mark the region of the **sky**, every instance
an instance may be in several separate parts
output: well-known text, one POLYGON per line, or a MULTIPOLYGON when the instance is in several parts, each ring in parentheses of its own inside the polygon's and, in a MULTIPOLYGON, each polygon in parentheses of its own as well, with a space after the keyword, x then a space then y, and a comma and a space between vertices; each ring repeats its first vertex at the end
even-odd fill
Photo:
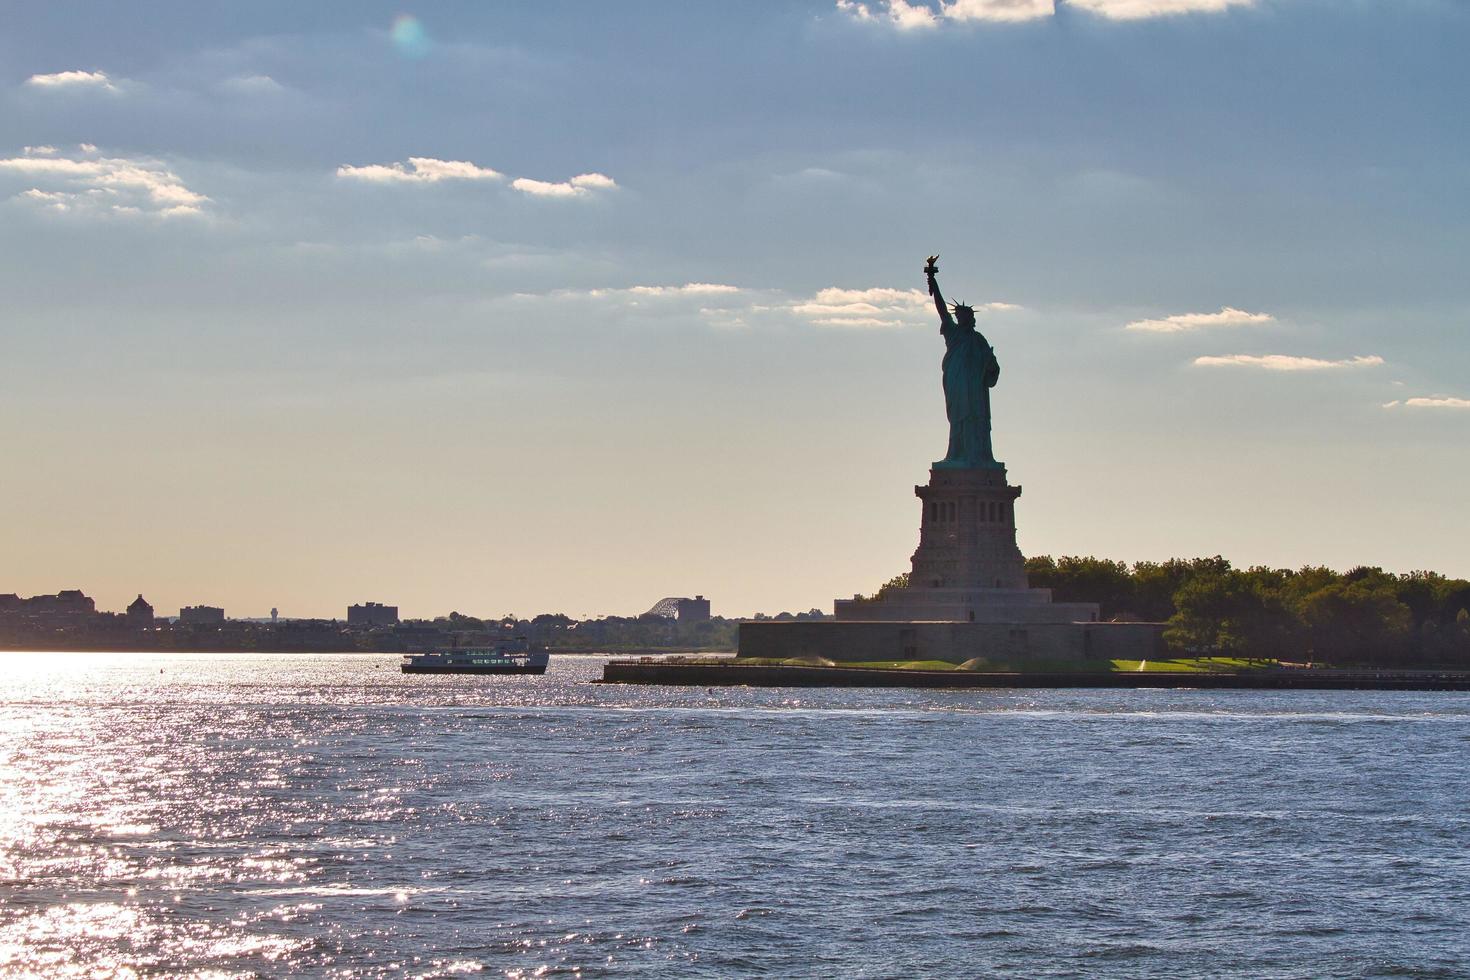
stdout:
POLYGON ((636 615, 664 596, 706 594, 722 616, 822 608, 907 570, 921 514, 913 490, 947 445, 937 320, 924 292, 923 259, 936 251, 945 293, 973 305, 1003 368, 992 397, 995 452, 1024 491, 1016 510, 1022 552, 1142 560, 1222 554, 1240 565, 1424 568, 1470 577, 1470 124, 1470 6, 1456 0, 988 0, 761 3, 99 2, 10 4, 0 61, 0 593, 80 588, 114 610, 141 592, 162 612, 206 602, 237 616, 342 616, 353 601, 395 602, 404 614, 636 615))

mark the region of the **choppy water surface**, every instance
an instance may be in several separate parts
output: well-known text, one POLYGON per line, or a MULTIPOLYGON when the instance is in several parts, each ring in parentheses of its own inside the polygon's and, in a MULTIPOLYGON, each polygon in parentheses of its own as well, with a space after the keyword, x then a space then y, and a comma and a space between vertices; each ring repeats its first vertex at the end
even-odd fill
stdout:
POLYGON ((1010 973, 1028 975, 1457 976, 1470 974, 1470 696, 1462 694, 1132 691, 957 692, 674 689, 591 686, 601 659, 557 657, 545 678, 401 677, 392 656, 0 655, 0 972, 60 976, 157 974, 385 976, 676 974, 880 975, 1010 973))

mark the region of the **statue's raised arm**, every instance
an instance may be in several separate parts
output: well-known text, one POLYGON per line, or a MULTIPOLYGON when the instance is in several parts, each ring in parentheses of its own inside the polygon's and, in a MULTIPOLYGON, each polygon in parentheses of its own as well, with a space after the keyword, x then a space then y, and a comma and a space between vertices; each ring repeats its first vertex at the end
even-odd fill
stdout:
POLYGON ((953 327, 954 323, 949 310, 940 291, 937 281, 937 263, 938 255, 932 255, 928 258, 925 270, 929 291, 935 302, 937 310, 941 320, 941 330, 953 327))

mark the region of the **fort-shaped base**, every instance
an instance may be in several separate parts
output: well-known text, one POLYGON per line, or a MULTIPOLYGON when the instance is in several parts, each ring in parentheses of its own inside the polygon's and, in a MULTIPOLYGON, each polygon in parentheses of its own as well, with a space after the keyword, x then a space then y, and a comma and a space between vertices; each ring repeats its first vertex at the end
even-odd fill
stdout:
POLYGON ((1027 624, 1093 622, 1099 617, 1096 603, 1053 603, 1050 589, 1029 589, 1022 555, 1016 543, 1015 503, 1022 488, 1008 484, 1005 466, 949 468, 934 464, 928 484, 914 488, 922 504, 920 543, 913 556, 908 588, 887 591, 880 599, 836 600, 834 612, 838 621, 901 622, 958 622, 1027 624))
POLYGON ((944 589, 909 588, 888 591, 881 599, 836 600, 834 606, 835 619, 841 621, 894 622, 956 622, 1029 624, 1094 622, 1098 620, 1099 606, 1095 603, 1053 603, 1050 589, 944 589))

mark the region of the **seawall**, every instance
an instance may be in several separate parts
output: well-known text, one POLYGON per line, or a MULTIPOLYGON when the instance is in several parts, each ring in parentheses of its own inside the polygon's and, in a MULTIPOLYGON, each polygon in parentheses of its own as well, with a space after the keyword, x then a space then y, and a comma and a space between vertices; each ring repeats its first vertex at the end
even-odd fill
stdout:
POLYGON ((609 661, 599 683, 687 686, 945 688, 956 689, 1102 688, 1470 691, 1470 672, 1288 669, 1236 673, 1140 671, 1106 672, 1010 672, 936 671, 845 667, 736 665, 728 662, 698 663, 649 659, 609 661))
POLYGON ((779 659, 817 657, 846 662, 901 660, 942 660, 957 664, 978 657, 1017 667, 1026 667, 1029 660, 1105 663, 1113 659, 1148 660, 1164 657, 1163 624, 1084 622, 985 622, 827 621, 746 621, 739 624, 738 643, 740 656, 779 659))

